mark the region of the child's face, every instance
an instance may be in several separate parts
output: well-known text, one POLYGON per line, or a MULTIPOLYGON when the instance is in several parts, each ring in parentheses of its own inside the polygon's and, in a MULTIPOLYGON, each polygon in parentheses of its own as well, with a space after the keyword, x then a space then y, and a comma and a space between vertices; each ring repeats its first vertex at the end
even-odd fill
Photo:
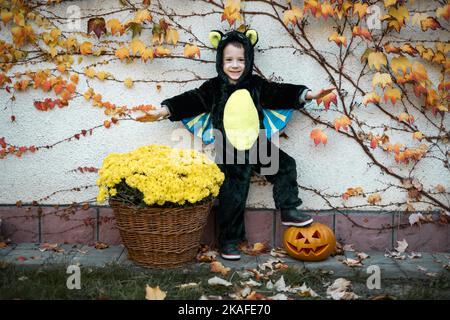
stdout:
POLYGON ((245 68, 245 63, 244 48, 238 48, 231 44, 229 44, 224 48, 223 59, 223 69, 224 73, 228 76, 230 83, 235 84, 240 77, 243 73, 245 68))

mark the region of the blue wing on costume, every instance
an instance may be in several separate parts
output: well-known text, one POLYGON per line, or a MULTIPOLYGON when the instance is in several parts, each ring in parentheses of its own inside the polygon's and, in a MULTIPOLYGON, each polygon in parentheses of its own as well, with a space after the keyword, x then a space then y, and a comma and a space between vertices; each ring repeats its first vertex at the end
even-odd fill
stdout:
MULTIPOLYGON (((208 144, 214 142, 213 128, 210 113, 202 113, 202 114, 189 118, 183 119, 182 122, 187 129, 193 134, 198 137, 202 139, 203 143, 208 144)), ((269 139, 271 139, 272 135, 277 132, 282 130, 286 126, 290 119, 293 113, 294 109, 263 109, 264 116, 263 123, 266 130, 266 134, 269 139)))

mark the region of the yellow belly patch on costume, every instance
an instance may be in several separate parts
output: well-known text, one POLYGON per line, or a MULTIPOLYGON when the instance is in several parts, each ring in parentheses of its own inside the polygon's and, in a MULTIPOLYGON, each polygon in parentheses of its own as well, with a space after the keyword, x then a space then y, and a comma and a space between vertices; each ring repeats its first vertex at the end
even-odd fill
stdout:
POLYGON ((224 111, 223 121, 225 133, 228 139, 237 150, 246 150, 250 149, 259 136, 259 120, 258 113, 248 90, 244 89, 237 90, 231 95, 226 103, 224 111))

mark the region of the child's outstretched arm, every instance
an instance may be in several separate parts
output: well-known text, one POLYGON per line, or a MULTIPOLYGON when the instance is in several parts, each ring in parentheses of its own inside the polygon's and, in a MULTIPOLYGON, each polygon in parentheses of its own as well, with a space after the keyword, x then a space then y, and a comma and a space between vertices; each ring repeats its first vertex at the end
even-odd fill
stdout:
POLYGON ((272 109, 302 109, 308 100, 321 98, 327 95, 333 91, 336 87, 331 87, 312 92, 307 86, 301 85, 296 85, 288 83, 282 83, 270 82, 264 79, 257 77, 260 82, 261 93, 260 97, 261 103, 265 108, 272 109))
POLYGON ((213 94, 213 78, 203 83, 200 87, 183 93, 167 99, 161 102, 161 107, 153 110, 147 111, 145 115, 136 119, 137 121, 144 122, 149 122, 167 119, 174 121, 178 121, 198 115, 204 112, 210 112, 212 104, 213 94))

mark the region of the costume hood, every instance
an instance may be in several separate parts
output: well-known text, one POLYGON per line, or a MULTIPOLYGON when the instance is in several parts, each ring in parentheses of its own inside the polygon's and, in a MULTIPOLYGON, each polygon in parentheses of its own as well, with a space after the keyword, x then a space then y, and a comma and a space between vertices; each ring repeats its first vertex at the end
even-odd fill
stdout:
POLYGON ((216 61, 216 68, 219 78, 224 82, 228 84, 229 82, 228 76, 223 72, 223 52, 226 45, 232 42, 238 42, 242 44, 244 48, 245 66, 244 72, 238 80, 237 85, 242 83, 250 79, 252 73, 254 58, 254 46, 259 39, 255 30, 250 29, 244 33, 237 31, 233 31, 223 34, 219 31, 215 30, 210 32, 209 38, 213 46, 217 48, 216 61))

